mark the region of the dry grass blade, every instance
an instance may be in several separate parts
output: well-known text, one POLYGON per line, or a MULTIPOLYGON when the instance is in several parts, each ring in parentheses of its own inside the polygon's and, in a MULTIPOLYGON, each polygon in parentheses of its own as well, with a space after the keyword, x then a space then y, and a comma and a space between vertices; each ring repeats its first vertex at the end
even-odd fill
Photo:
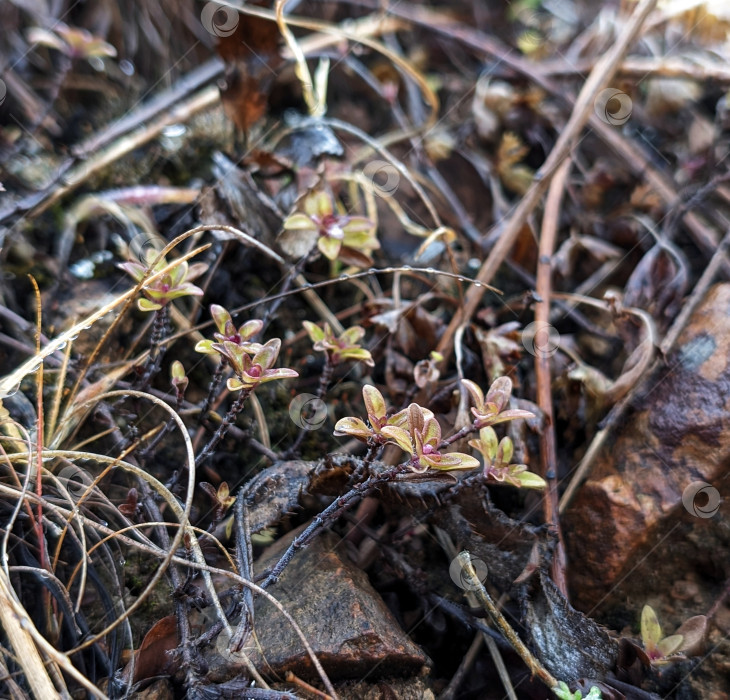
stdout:
MULTIPOLYGON (((656 0, 642 0, 635 9, 616 43, 611 48, 596 64, 581 90, 569 120, 535 179, 506 222, 494 247, 475 278, 482 283, 490 282, 512 247, 519 233, 531 212, 536 208, 561 163, 567 158, 575 141, 591 116, 594 102, 599 91, 611 80, 628 48, 638 35, 645 21, 656 5, 656 0)), ((449 357, 453 349, 453 336, 458 327, 473 316, 484 293, 484 288, 474 286, 468 290, 463 309, 454 316, 437 349, 445 358, 449 357)))

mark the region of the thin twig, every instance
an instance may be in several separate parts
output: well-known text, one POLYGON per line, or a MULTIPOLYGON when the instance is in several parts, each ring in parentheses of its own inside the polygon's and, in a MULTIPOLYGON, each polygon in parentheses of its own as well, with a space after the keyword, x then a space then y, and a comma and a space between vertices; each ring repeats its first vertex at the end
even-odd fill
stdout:
MULTIPOLYGON (((549 484, 543 495, 543 509, 545 522, 550 523, 557 534, 558 541, 551 567, 552 579, 566 598, 568 591, 566 575, 567 559, 561 532, 558 508, 558 484, 554 415, 553 411, 550 357, 552 353, 541 348, 535 340, 534 347, 537 394, 537 402, 545 418, 545 424, 540 436, 542 475, 549 484)), ((537 295, 543 300, 535 304, 535 320, 537 333, 549 329, 550 308, 552 291, 552 259, 556 243, 561 203, 566 181, 572 164, 569 158, 562 163, 551 182, 547 195, 539 243, 536 286, 537 295)))
MULTIPOLYGON (((445 690, 439 696, 438 700, 453 700, 457 695, 458 691, 464 680, 466 675, 473 666, 482 646, 484 637, 481 633, 476 633, 470 646, 445 690)), ((512 688, 511 693, 507 693, 510 700, 517 700, 512 688)))
MULTIPOLYGON (((609 83, 627 50, 638 34, 644 22, 656 4, 657 0, 641 0, 627 22, 624 30, 610 50, 598 61, 579 94, 570 118, 542 167, 536 174, 533 182, 504 225, 501 234, 475 279, 483 284, 491 281, 512 247, 529 216, 536 207, 562 162, 567 158, 578 136, 590 118, 594 107, 594 102, 600 90, 609 83)), ((453 349, 453 337, 457 328, 473 316, 484 294, 484 288, 474 284, 467 292, 463 309, 454 315, 437 348, 444 357, 443 364, 445 365, 453 349)))
POLYGON ((469 552, 463 550, 458 556, 462 573, 466 576, 469 587, 475 594, 479 601, 514 649, 518 653, 530 670, 534 674, 551 690, 558 686, 558 682, 530 651, 521 640, 501 613, 480 580, 473 566, 469 552))

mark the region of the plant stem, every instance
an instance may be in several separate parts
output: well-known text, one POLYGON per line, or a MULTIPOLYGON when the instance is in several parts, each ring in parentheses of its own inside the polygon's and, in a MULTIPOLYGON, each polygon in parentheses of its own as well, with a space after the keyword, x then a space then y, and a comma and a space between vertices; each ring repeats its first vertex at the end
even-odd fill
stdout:
POLYGON ((202 463, 214 450, 226 434, 238 415, 242 410, 245 402, 252 390, 253 389, 242 389, 238 397, 229 410, 221 424, 211 439, 205 446, 196 459, 196 466, 202 463))
MULTIPOLYGON (((236 535, 236 549, 240 575, 248 580, 253 581, 253 560, 250 527, 248 512, 244 499, 243 493, 239 493, 234 507, 234 520, 236 535)), ((243 605, 243 614, 235 632, 230 639, 230 649, 235 652, 240 651, 253 630, 254 616, 254 606, 253 593, 250 588, 244 588, 241 595, 241 601, 243 605)))
POLYGON ((399 474, 408 470, 407 465, 401 465, 387 469, 379 474, 371 476, 363 482, 354 486, 350 491, 338 498, 313 519, 312 523, 294 540, 284 554, 270 571, 259 587, 264 588, 277 582, 282 572, 290 562, 297 551, 307 546, 325 525, 336 520, 341 513, 369 494, 381 484, 392 480, 399 474))
MULTIPOLYGON (((175 420, 171 417, 147 446, 139 453, 138 458, 140 462, 144 462, 162 440, 167 433, 172 430, 175 425, 175 420)), ((176 403, 175 410, 179 415, 184 403, 184 393, 178 390, 176 393, 176 403)))
MULTIPOLYGON (((327 353, 324 367, 321 374, 316 396, 318 400, 322 401, 326 393, 333 375, 335 364, 329 353, 327 353)), ((300 447, 309 428, 301 428, 299 433, 293 445, 287 452, 287 458, 296 455, 300 447)))
POLYGON ((468 579, 469 588, 475 595, 479 601, 514 649, 522 658, 532 673, 537 675, 542 682, 551 690, 557 686, 558 682, 542 664, 538 661, 521 640, 501 613, 478 577, 472 563, 469 552, 463 550, 458 556, 461 569, 468 579))
POLYGON ((220 385, 222 381, 225 369, 227 365, 227 361, 225 357, 220 355, 220 362, 214 372, 204 404, 199 414, 197 426, 201 426, 207 416, 209 410, 218 393, 220 385))
POLYGON ((439 446, 439 449, 446 447, 460 440, 474 432, 478 432, 477 424, 476 421, 469 425, 465 426, 455 433, 441 442, 439 446))
POLYGON ((150 351, 145 365, 143 374, 139 382, 141 390, 146 390, 152 377, 159 369, 161 361, 166 351, 166 347, 164 340, 167 334, 167 329, 169 314, 168 305, 156 310, 150 340, 150 351))

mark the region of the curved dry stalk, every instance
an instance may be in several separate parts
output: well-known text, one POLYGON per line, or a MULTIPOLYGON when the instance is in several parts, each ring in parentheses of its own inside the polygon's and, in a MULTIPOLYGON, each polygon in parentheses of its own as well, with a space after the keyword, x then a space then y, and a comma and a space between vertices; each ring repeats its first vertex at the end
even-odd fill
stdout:
MULTIPOLYGON (((615 43, 598 61, 579 93, 571 116, 529 188, 508 219, 501 224, 502 231, 490 253, 477 274, 476 280, 483 283, 490 282, 508 254, 532 211, 536 208, 560 165, 569 155, 575 140, 592 115, 594 102, 600 90, 610 82, 627 50, 656 4, 658 0, 641 0, 628 20, 623 31, 615 43)), ((444 358, 442 366, 446 365, 453 348, 453 336, 458 327, 473 316, 483 296, 483 289, 475 286, 468 290, 463 308, 454 317, 440 340, 437 350, 444 358)))
MULTIPOLYGON (((9 374, 0 379, 0 399, 4 398, 15 393, 22 380, 37 369, 48 356, 63 348, 80 334, 103 317, 125 302, 129 303, 139 292, 144 285, 159 278, 168 273, 179 263, 192 257, 210 246, 206 245, 188 253, 172 262, 168 265, 139 282, 136 286, 123 293, 100 309, 85 318, 49 342, 46 346, 9 374)), ((183 234, 167 246, 165 250, 172 249, 174 243, 187 234, 183 234)), ((78 382, 71 395, 75 395, 78 390, 78 382)))
MULTIPOLYGON (((166 502, 181 520, 180 526, 184 524, 184 511, 180 507, 175 498, 162 483, 136 466, 113 457, 85 452, 76 452, 68 450, 48 450, 44 452, 44 458, 86 459, 109 464, 113 467, 119 467, 143 479, 164 498, 166 502)), ((110 632, 140 606, 149 596, 154 588, 166 571, 174 553, 179 546, 185 531, 184 526, 173 539, 170 551, 166 553, 164 560, 136 601, 113 623, 74 649, 70 653, 75 653, 95 643, 110 632)), ((87 523, 93 522, 81 515, 75 506, 72 510, 55 508, 65 514, 67 521, 76 520, 87 523)), ((14 462, 26 462, 26 455, 12 454, 7 457, 14 462)), ((35 503, 42 503, 45 509, 49 504, 42 499, 35 498, 35 503)), ((31 496, 32 492, 24 494, 27 499, 31 496)), ((68 499, 72 500, 69 494, 68 499)))
MULTIPOLYGON (((173 523, 161 521, 146 521, 142 523, 131 524, 113 532, 107 535, 86 551, 88 557, 98 548, 115 539, 129 531, 137 531, 153 527, 184 527, 179 523, 173 523)), ((234 560, 230 553, 223 543, 214 535, 206 530, 195 526, 190 526, 190 528, 201 536, 206 536, 211 539, 220 551, 222 555, 229 563, 233 572, 237 568, 234 560)), ((78 563, 69 576, 67 588, 70 588, 79 570, 81 565, 78 563)), ((159 550, 159 554, 163 555, 163 550, 159 550)), ((154 544, 150 541, 150 545, 154 548, 154 544)))
MULTIPOLYGON (((636 316, 641 322, 645 330, 644 337, 628 358, 625 364, 629 369, 624 372, 615 380, 609 382, 607 387, 602 393, 602 397, 611 403, 616 403, 625 397, 649 368, 653 359, 655 349, 659 345, 653 317, 643 309, 635 307, 622 307, 620 311, 636 316)), ((612 307, 608 302, 590 297, 570 293, 556 292, 552 295, 557 299, 571 300, 597 308, 608 313, 612 313, 612 307)))
MULTIPOLYGON (((320 81, 313 81, 302 49, 291 31, 284 16, 284 8, 288 0, 276 0, 275 7, 275 14, 277 26, 294 58, 295 64, 295 72, 300 82, 304 99, 311 116, 320 117, 326 112, 326 94, 322 94, 322 88, 326 88, 326 77, 324 86, 320 81)), ((324 63, 320 63, 320 68, 324 67, 326 75, 329 64, 328 60, 324 63)))
MULTIPOLYGON (((86 526, 105 534, 107 540, 116 537, 129 546, 151 555, 164 558, 160 568, 164 568, 167 561, 199 571, 205 576, 216 575, 230 579, 232 583, 239 584, 249 588, 254 592, 263 596, 272 603, 291 625, 300 640, 332 697, 337 697, 325 672, 315 654, 304 633, 294 619, 274 596, 254 583, 243 578, 235 572, 235 565, 227 553, 227 557, 232 566, 231 570, 222 569, 208 565, 205 561, 192 561, 178 556, 165 551, 153 545, 149 546, 135 540, 127 538, 121 533, 160 524, 170 527, 178 527, 182 533, 187 528, 211 537, 224 549, 223 545, 212 535, 195 527, 181 523, 146 523, 130 525, 118 531, 113 530, 80 514, 75 515, 86 526)), ((33 501, 42 501, 45 509, 51 510, 67 518, 74 514, 68 509, 48 503, 32 492, 27 495, 33 501)), ((89 640, 69 651, 68 655, 76 653, 97 640, 100 635, 108 633, 111 626, 89 640)), ((4 485, 0 485, 0 493, 17 496, 19 492, 4 485)), ((121 468, 131 467, 132 472, 136 469, 131 465, 120 463, 121 468)), ((131 612, 131 608, 124 612, 124 618, 131 612)), ((137 600, 133 607, 137 607, 137 600)), ((110 456, 109 461, 114 461, 110 456)))
MULTIPOLYGON (((626 364, 631 364, 632 359, 638 358, 634 365, 611 383, 603 396, 610 401, 617 402, 614 410, 623 410, 632 389, 638 385, 640 380, 649 369, 653 359, 655 349, 658 345, 653 319, 645 310, 631 307, 621 309, 638 317, 645 326, 645 337, 630 356, 626 364)), ((563 513, 568 506, 582 482, 587 478, 594 460, 607 437, 610 429, 608 425, 596 433, 580 463, 573 473, 569 484, 559 501, 559 513, 563 513)), ((560 293, 554 293, 555 298, 573 299, 611 313, 611 308, 607 302, 580 295, 560 293)))
MULTIPOLYGON (((143 470, 118 458, 86 452, 77 452, 65 450, 44 450, 44 458, 63 457, 67 459, 90 459, 120 467, 145 481, 162 496, 182 526, 174 536, 164 560, 138 599, 112 624, 87 640, 74 651, 78 651, 96 642, 115 628, 120 622, 128 617, 151 593, 154 587, 163 576, 190 525, 189 518, 195 487, 195 459, 191 440, 183 422, 174 410, 165 402, 150 394, 133 390, 107 392, 87 402, 92 403, 115 397, 135 397, 149 400, 168 412, 179 428, 185 445, 188 461, 188 484, 184 508, 181 508, 176 499, 162 483, 143 470)), ((221 605, 209 574, 204 573, 203 578, 217 616, 230 633, 231 629, 221 605)), ((192 536, 189 539, 193 556, 199 563, 206 563, 196 537, 192 536)), ((21 461, 26 455, 7 455, 11 461, 21 461)))
MULTIPOLYGON (((412 79, 419 87, 425 101, 430 108, 430 114, 423 124, 415 128, 412 135, 416 135, 432 129, 438 119, 439 107, 439 100, 427 81, 407 60, 378 41, 370 38, 371 35, 395 32, 403 27, 403 22, 387 16, 374 17, 368 16, 345 27, 303 17, 286 16, 286 25, 308 29, 333 36, 334 41, 339 42, 344 38, 364 45, 379 53, 392 62, 412 79)), ((242 7, 227 0, 219 0, 219 4, 245 14, 271 20, 277 21, 276 12, 260 7, 249 5, 242 7)), ((318 48, 313 40, 311 46, 305 46, 302 53, 318 48)), ((306 44, 304 39, 301 44, 306 44)))
POLYGON ((469 552, 463 551, 457 555, 462 571, 468 579, 469 587, 485 610, 489 613, 490 617, 525 663, 533 674, 537 675, 540 680, 551 690, 558 685, 557 681, 523 643, 499 610, 477 575, 471 560, 469 552))
MULTIPOLYGON (((505 697, 511 700, 517 700, 514 688, 500 650, 493 638, 483 631, 475 635, 475 641, 483 639, 488 649, 506 694, 505 697)), ((449 560, 451 561, 459 554, 449 534, 435 526, 435 533, 438 541, 449 560)), ((470 607, 477 607, 478 597, 470 590, 465 590, 464 594, 470 607)), ((438 700, 448 700, 454 696, 453 692, 449 694, 445 692, 438 700)), ((480 646, 474 643, 471 648, 480 646)))
MULTIPOLYGON (((437 228, 444 227, 441 219, 435 207, 423 188, 410 172, 407 167, 376 140, 360 129, 346 122, 332 118, 323 118, 322 123, 355 136, 385 159, 407 180, 427 209, 437 228)), ((354 165, 368 154, 361 154, 350 161, 354 165)))
POLYGON ((328 692, 334 700, 337 700, 338 696, 335 691, 324 669, 315 654, 304 633, 294 619, 274 596, 264 589, 252 582, 232 572, 216 568, 216 567, 206 567, 208 572, 227 577, 236 582, 248 588, 255 593, 262 596, 268 600, 287 621, 292 627, 297 635, 300 639, 319 676, 328 692))
POLYGON ((56 427, 60 410, 70 358, 71 358, 72 342, 69 342, 65 349, 63 357, 63 361, 56 377, 56 384, 50 415, 45 421, 46 433, 45 438, 46 444, 50 443, 56 427))
MULTIPOLYGON (((58 697, 59 692, 52 683, 43 661, 31 630, 34 626, 14 592, 7 572, 2 568, 0 572, 0 623, 8 638, 9 644, 13 649, 18 663, 22 669, 34 697, 39 698, 49 698, 58 697)), ((89 681, 85 681, 88 687, 89 681)))
MULTIPOLYGON (((22 507, 26 505, 31 523, 33 523, 34 517, 32 509, 27 503, 26 497, 29 492, 29 488, 32 472, 29 468, 26 472, 22 486, 18 479, 17 472, 11 468, 11 472, 15 478, 20 487, 19 496, 8 522, 5 526, 2 541, 0 548, 0 566, 9 578, 7 545, 13 528, 22 507)), ((30 435, 25 427, 19 424, 15 423, 16 427, 25 437, 25 444, 27 444, 27 450, 26 457, 30 465, 32 458, 32 444, 30 435)), ((8 456, 1 444, 0 446, 3 453, 3 457, 10 463, 8 456)))

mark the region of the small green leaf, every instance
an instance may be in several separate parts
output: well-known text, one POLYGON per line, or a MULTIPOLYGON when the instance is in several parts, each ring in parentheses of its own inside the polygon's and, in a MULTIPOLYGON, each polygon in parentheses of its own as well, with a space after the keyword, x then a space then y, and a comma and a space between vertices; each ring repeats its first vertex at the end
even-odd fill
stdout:
POLYGON ((278 357, 281 345, 281 340, 278 338, 273 338, 266 342, 259 352, 253 358, 252 363, 261 365, 262 368, 266 369, 271 367, 278 357))
POLYGON ((384 418, 386 414, 386 405, 382 395, 373 385, 364 385, 362 392, 367 414, 371 421, 377 418, 384 418))
POLYGON ((373 431, 361 419, 354 417, 346 417, 339 420, 336 424, 334 430, 334 435, 339 436, 350 435, 359 439, 366 440, 372 436, 373 431))
POLYGON ((342 245, 342 241, 343 240, 325 236, 321 236, 317 242, 317 246, 324 256, 333 261, 336 259, 342 245))
POLYGON ((246 386, 241 380, 236 377, 232 377, 227 380, 227 387, 229 391, 234 392, 238 391, 242 389, 246 386))
POLYGON ((439 461, 432 463, 429 461, 430 466, 435 469, 443 471, 464 470, 468 470, 480 467, 480 462, 472 456, 464 453, 456 452, 442 454, 439 461))
POLYGON ((485 398, 485 403, 492 403, 496 404, 497 412, 501 411, 509 402, 512 390, 512 382, 509 377, 503 376, 497 378, 490 387, 485 398))
POLYGON ((304 321, 303 325, 312 343, 321 342, 325 337, 325 331, 315 324, 309 321, 304 321))
POLYGON ((226 324, 232 321, 230 314, 224 307, 213 303, 210 308, 210 313, 220 334, 225 334, 226 330, 226 324))
POLYGON ((413 447, 410 436, 408 431, 401 427, 390 425, 385 425, 381 431, 382 435, 396 444, 404 451, 409 454, 413 452, 413 447))
POLYGON ((292 369, 286 368, 278 368, 265 370, 260 379, 260 383, 266 383, 266 382, 284 379, 295 378, 299 376, 298 372, 292 369))
POLYGON ((205 339, 198 342, 195 346, 194 351, 205 354, 218 354, 214 346, 214 341, 207 339, 205 339))
POLYGON ((662 630, 655 612, 651 606, 645 605, 642 611, 641 618, 641 635, 646 651, 650 652, 656 649, 658 643, 662 638, 662 630))
POLYGON ((146 312, 156 311, 162 308, 162 305, 144 298, 140 298, 137 302, 137 306, 141 311, 146 312))
POLYGON ((477 384, 470 380, 464 379, 463 378, 462 383, 468 391, 474 403, 476 408, 481 408, 484 403, 484 397, 483 393, 481 389, 477 384))
POLYGON ((675 634, 664 638, 659 641, 657 645, 657 650, 661 653, 663 657, 667 657, 679 651, 684 641, 684 636, 675 634))
POLYGON ((512 476, 519 481, 520 487, 524 488, 541 489, 545 489, 547 485, 546 481, 538 475, 529 471, 523 471, 512 476))
POLYGON ((318 229, 317 225, 310 217, 305 214, 300 213, 296 213, 287 218, 284 222, 283 227, 287 230, 306 230, 317 231, 318 229))

